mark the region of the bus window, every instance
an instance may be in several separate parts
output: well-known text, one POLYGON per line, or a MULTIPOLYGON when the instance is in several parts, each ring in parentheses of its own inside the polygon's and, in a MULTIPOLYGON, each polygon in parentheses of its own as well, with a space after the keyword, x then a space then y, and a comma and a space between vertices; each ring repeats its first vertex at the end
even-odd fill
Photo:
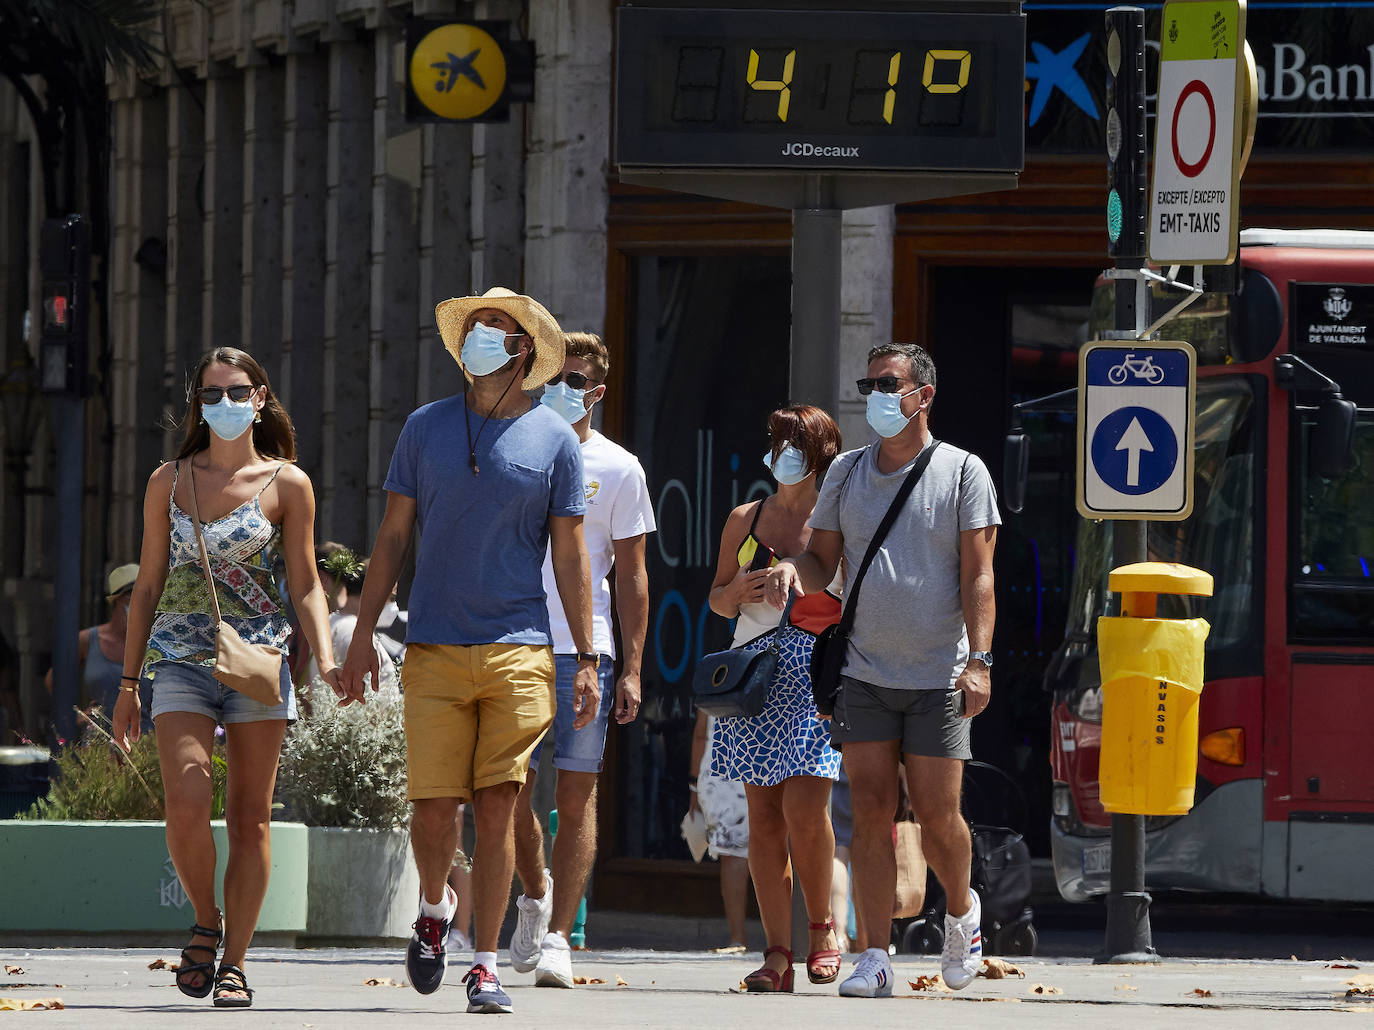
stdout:
MULTIPOLYGON (((1196 349, 1198 366, 1227 364, 1245 359, 1233 351, 1231 324, 1232 298, 1225 294, 1207 293, 1197 299, 1161 329, 1160 334, 1163 339, 1188 341, 1196 349)), ((1102 339, 1105 332, 1115 328, 1115 284, 1109 281, 1100 281, 1094 289, 1089 329, 1090 339, 1102 339)), ((1184 293, 1151 283, 1151 323, 1177 305, 1184 293)))
POLYGON ((1295 642, 1369 642, 1374 640, 1374 468, 1374 410, 1359 410, 1354 433, 1353 461, 1343 476, 1327 481, 1308 465, 1309 441, 1317 415, 1314 408, 1299 408, 1293 448, 1294 488, 1292 492, 1294 508, 1293 560, 1290 567, 1291 603, 1290 635, 1295 642))

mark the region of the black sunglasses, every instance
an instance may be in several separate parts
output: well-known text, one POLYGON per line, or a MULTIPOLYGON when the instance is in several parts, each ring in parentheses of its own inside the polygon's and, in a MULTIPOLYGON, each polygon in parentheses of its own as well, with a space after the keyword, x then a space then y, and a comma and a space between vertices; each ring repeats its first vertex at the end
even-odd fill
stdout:
POLYGON ((213 405, 219 403, 223 396, 227 393, 232 402, 241 402, 246 400, 259 388, 252 385, 239 384, 227 387, 209 386, 201 388, 196 392, 203 405, 213 405))
POLYGON ((879 392, 889 394, 898 392, 901 383, 910 382, 919 387, 926 384, 917 384, 912 380, 891 375, 886 375, 875 378, 861 378, 856 381, 856 385, 861 396, 869 396, 876 387, 879 392))
POLYGON ((595 380, 591 379, 583 374, 575 371, 570 371, 566 373, 561 372, 549 381, 549 385, 555 385, 566 380, 568 386, 575 390, 585 390, 594 385, 598 385, 595 380))

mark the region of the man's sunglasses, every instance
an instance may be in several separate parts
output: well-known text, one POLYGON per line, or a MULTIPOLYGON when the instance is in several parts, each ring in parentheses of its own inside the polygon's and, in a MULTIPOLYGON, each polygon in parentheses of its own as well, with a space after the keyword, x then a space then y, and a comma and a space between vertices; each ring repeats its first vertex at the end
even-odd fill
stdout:
MULTIPOLYGON (((903 382, 911 383, 911 380, 891 375, 886 375, 876 378, 861 378, 855 381, 860 396, 869 396, 875 388, 881 393, 890 394, 899 392, 900 386, 903 382)), ((913 384, 919 386, 925 384, 913 384)))
POLYGON ((565 381, 570 388, 576 390, 585 390, 594 385, 599 385, 593 380, 581 373, 574 371, 570 371, 566 373, 560 373, 549 381, 550 385, 556 385, 565 381))
POLYGON ((247 400, 258 388, 252 385, 239 384, 228 387, 210 386, 200 388, 197 392, 198 397, 203 405, 217 405, 226 393, 232 402, 241 402, 247 400))

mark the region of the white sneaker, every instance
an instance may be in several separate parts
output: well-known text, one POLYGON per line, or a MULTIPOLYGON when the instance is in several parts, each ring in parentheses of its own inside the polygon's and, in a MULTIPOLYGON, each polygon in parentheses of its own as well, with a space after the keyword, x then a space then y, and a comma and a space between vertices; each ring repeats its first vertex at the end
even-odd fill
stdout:
POLYGON ((472 950, 472 942, 458 927, 454 926, 450 930, 447 937, 445 948, 446 952, 461 954, 472 950))
POLYGON ((524 973, 535 969, 540 953, 540 945, 548 930, 552 906, 553 883, 549 871, 545 870, 545 891, 542 898, 532 899, 523 894, 517 898, 518 919, 509 947, 509 956, 512 967, 518 972, 524 973))
POLYGON ((889 957, 885 950, 878 948, 869 948, 861 954, 852 973, 839 986, 839 996, 846 997, 879 998, 892 996, 892 969, 889 957))
POLYGON ((545 934, 541 942, 538 961, 535 971, 535 986, 540 987, 551 987, 572 988, 574 984, 571 963, 571 949, 567 940, 557 933, 550 932, 545 934))
POLYGON ((970 890, 972 906, 964 916, 958 918, 945 914, 945 938, 942 956, 942 975, 946 985, 955 990, 961 990, 974 980, 981 965, 981 903, 976 891, 970 890))

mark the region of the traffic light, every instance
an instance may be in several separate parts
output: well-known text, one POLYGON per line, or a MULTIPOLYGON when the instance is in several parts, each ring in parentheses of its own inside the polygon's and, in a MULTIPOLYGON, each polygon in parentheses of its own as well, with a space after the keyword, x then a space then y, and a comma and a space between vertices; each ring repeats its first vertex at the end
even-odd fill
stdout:
POLYGON ((1145 95, 1146 91, 1144 10, 1137 7, 1113 7, 1105 13, 1108 70, 1104 122, 1107 153, 1108 187, 1107 207, 1108 253, 1112 258, 1144 260, 1147 254, 1148 184, 1148 156, 1146 142, 1145 95))
POLYGON ((41 231, 39 259, 42 291, 40 373, 40 385, 43 392, 82 395, 86 389, 90 293, 90 227, 84 216, 72 214, 64 218, 44 220, 41 231))

